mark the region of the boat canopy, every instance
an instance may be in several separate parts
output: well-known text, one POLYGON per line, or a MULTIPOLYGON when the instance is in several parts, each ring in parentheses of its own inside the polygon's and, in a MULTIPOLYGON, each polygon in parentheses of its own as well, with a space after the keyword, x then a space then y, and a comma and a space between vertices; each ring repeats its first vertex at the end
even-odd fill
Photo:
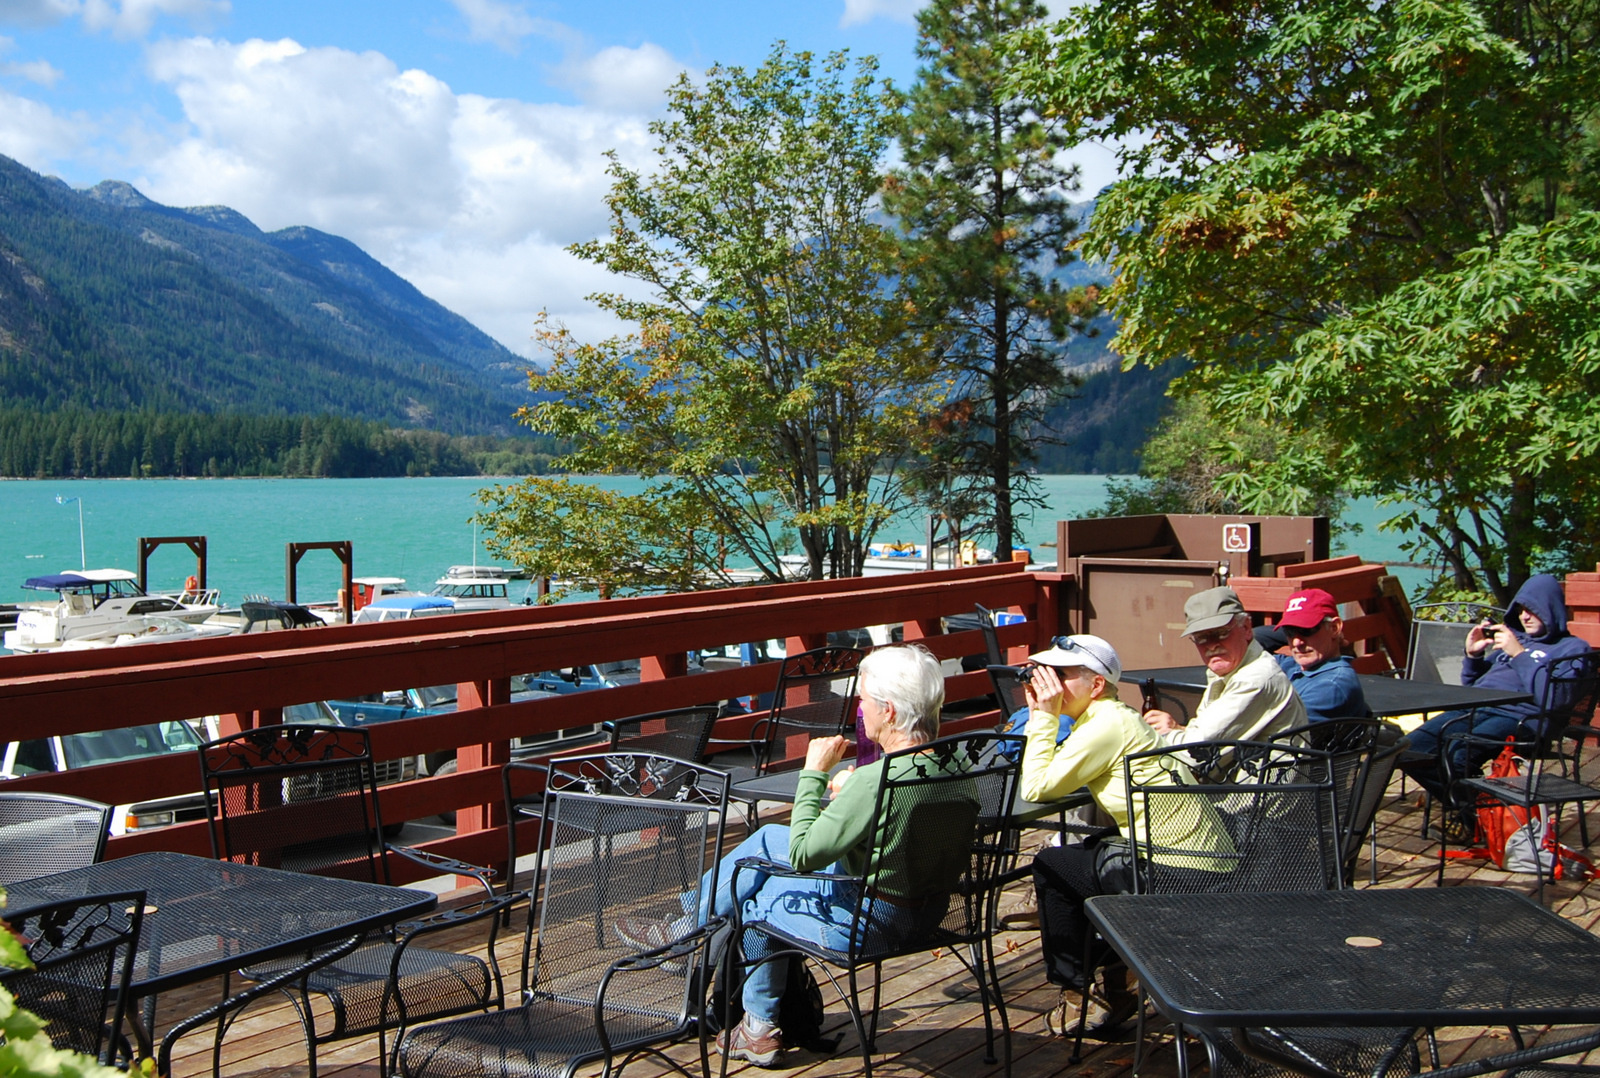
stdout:
POLYGON ((79 573, 62 573, 36 577, 27 579, 22 586, 26 589, 48 591, 57 591, 89 588, 96 582, 79 573))
POLYGON ((454 601, 446 597, 426 595, 406 595, 402 596, 387 596, 370 603, 365 609, 373 609, 428 610, 454 607, 454 601))

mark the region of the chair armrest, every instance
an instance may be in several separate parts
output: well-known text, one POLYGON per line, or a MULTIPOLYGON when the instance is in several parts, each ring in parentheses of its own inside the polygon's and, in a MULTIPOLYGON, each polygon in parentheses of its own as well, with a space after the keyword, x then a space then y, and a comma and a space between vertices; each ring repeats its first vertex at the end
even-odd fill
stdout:
POLYGON ((842 873, 822 872, 803 872, 790 865, 761 858, 749 857, 740 859, 735 866, 731 882, 737 892, 736 882, 740 871, 746 869, 758 869, 768 875, 783 878, 828 880, 864 884, 866 877, 842 873))
POLYGON ((699 926, 664 946, 632 954, 613 961, 602 976, 596 992, 595 1005, 595 1019, 598 1038, 608 1059, 612 1053, 612 1045, 606 1026, 606 1000, 613 978, 653 971, 673 963, 682 964, 699 954, 700 974, 692 983, 699 987, 690 991, 687 1001, 688 1013, 698 1015, 704 1009, 704 997, 709 984, 706 959, 712 939, 726 924, 726 918, 712 917, 705 925, 699 926))
POLYGON ((448 857, 412 848, 385 843, 384 851, 394 853, 422 866, 437 870, 440 875, 453 874, 474 877, 483 888, 491 899, 495 894, 490 881, 499 873, 491 867, 479 866, 448 857))
POLYGON ((499 915, 530 896, 527 891, 517 891, 506 894, 476 900, 461 906, 439 910, 423 918, 401 923, 396 926, 396 934, 402 947, 414 937, 479 920, 491 915, 499 915))

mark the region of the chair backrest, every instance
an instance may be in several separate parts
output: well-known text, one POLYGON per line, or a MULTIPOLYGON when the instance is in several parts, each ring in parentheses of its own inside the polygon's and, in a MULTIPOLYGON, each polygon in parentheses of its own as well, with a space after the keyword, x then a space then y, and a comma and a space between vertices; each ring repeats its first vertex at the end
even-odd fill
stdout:
POLYGON ((994 696, 1003 720, 1008 718, 1027 705, 1024 684, 1019 675, 1019 667, 1003 664, 989 664, 986 668, 990 678, 994 696))
MULTIPOLYGON (((543 822, 534 909, 529 919, 523 988, 537 997, 593 1006, 611 963, 637 953, 613 928, 620 915, 666 920, 686 916, 682 895, 698 895, 702 877, 718 865, 727 810, 727 777, 722 773, 690 762, 631 753, 564 758, 550 765, 542 810, 543 822)), ((692 986, 706 983, 693 963, 670 963, 611 982, 606 994, 606 1031, 616 1047, 679 1027, 689 1014, 692 986)))
MULTIPOLYGON (((867 871, 890 900, 929 903, 923 935, 913 932, 903 943, 913 951, 928 939, 977 939, 985 929, 985 909, 1000 873, 1015 854, 1015 832, 1008 822, 1015 796, 1020 737, 984 731, 948 737, 887 756, 874 810, 872 852, 867 871)), ((857 906, 852 937, 859 949, 870 942, 866 922, 873 900, 863 891, 857 906)))
POLYGON ((80 798, 41 792, 0 793, 0 884, 30 879, 95 863, 102 859, 113 812, 112 806, 80 798))
POLYGON ((771 713, 759 721, 758 771, 764 772, 799 766, 810 738, 848 734, 853 728, 857 673, 864 652, 854 648, 824 647, 789 656, 782 661, 771 713))
POLYGON ((1584 724, 1593 722, 1600 683, 1600 651, 1590 650, 1576 655, 1548 661, 1535 670, 1533 689, 1539 700, 1540 714, 1534 724, 1541 741, 1541 747, 1559 742, 1568 726, 1575 723, 1584 724))
POLYGON ((1414 606, 1406 676, 1410 680, 1454 685, 1460 683, 1461 664, 1466 638, 1473 625, 1479 624, 1487 617, 1498 622, 1503 616, 1503 610, 1484 604, 1469 602, 1443 602, 1414 606))
POLYGON ((1340 827, 1340 859, 1345 868, 1345 882, 1350 883, 1350 874, 1402 749, 1403 736, 1399 728, 1380 720, 1360 718, 1344 718, 1312 723, 1286 731, 1272 738, 1274 742, 1305 745, 1328 753, 1331 765, 1340 827))
POLYGON ((987 665, 1006 665, 1006 659, 998 641, 997 629, 992 611, 980 604, 975 604, 975 609, 979 617, 980 627, 984 638, 986 653, 987 665))
POLYGON ((132 970, 146 903, 144 890, 81 897, 4 913, 5 918, 35 964, 35 969, 0 971, 0 982, 16 996, 19 1005, 47 1020, 46 1031, 54 1048, 74 1051, 109 1064, 127 1005, 132 970))
POLYGON ((248 730, 209 742, 199 748, 214 857, 304 872, 319 872, 372 882, 389 883, 383 851, 370 740, 365 729, 309 724, 285 724, 248 730))
POLYGON ((1129 802, 1145 825, 1130 837, 1135 863, 1135 890, 1144 893, 1334 890, 1342 885, 1341 837, 1331 756, 1328 752, 1271 742, 1219 741, 1169 747, 1131 755, 1124 760, 1129 802), (1140 783, 1133 776, 1147 773, 1146 760, 1158 763, 1160 778, 1140 783), (1207 774, 1214 780, 1203 783, 1187 781, 1192 774, 1207 774))
POLYGON ((718 706, 710 705, 655 712, 609 721, 603 724, 611 738, 611 749, 647 752, 697 763, 705 762, 709 740, 719 713, 718 706))

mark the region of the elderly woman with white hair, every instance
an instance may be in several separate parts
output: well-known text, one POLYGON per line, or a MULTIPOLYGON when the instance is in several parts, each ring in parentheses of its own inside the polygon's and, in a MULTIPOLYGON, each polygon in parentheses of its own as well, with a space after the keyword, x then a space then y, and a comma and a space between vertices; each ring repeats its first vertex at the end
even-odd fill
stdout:
MULTIPOLYGON (((911 894, 894 857, 874 858, 872 827, 879 788, 887 766, 906 767, 906 760, 889 760, 890 755, 925 744, 937 738, 944 695, 943 673, 936 658, 919 644, 877 648, 859 666, 858 692, 866 734, 881 747, 885 756, 855 770, 823 807, 831 769, 843 759, 850 743, 840 736, 812 739, 800 776, 789 825, 766 824, 724 856, 697 891, 683 895, 685 917, 665 922, 623 917, 613 927, 620 939, 641 949, 662 946, 714 915, 731 917, 738 902, 747 921, 762 920, 828 948, 846 950, 857 896, 853 886, 828 880, 777 877, 746 869, 734 880, 734 866, 742 858, 761 858, 806 872, 834 871, 867 876, 869 948, 877 941, 887 947, 940 921, 950 896, 911 894)), ((764 1067, 774 1065, 785 1046, 776 1021, 789 960, 780 958, 753 968, 743 984, 744 1020, 718 1037, 719 1051, 764 1067)), ((930 836, 912 837, 898 820, 881 827, 882 850, 896 849, 901 842, 929 842, 930 836)), ((977 809, 976 791, 962 790, 965 794, 977 809)))

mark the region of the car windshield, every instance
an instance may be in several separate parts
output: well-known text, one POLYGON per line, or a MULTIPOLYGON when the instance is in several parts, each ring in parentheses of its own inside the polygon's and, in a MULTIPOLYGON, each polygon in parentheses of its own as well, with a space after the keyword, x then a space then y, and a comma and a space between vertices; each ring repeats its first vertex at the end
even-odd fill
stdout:
POLYGON ((76 768, 194 750, 201 744, 201 739, 189 724, 178 720, 149 725, 63 736, 61 740, 67 768, 76 768))
POLYGON ((285 706, 283 710, 283 723, 293 723, 327 725, 341 725, 337 716, 327 704, 320 700, 300 704, 285 706))
POLYGON ((423 706, 430 708, 448 704, 456 704, 458 696, 457 686, 453 684, 419 688, 415 690, 417 696, 423 706))
POLYGON ((631 677, 637 679, 641 671, 641 665, 638 659, 630 659, 597 664, 597 669, 602 676, 610 680, 616 680, 620 677, 631 677))

